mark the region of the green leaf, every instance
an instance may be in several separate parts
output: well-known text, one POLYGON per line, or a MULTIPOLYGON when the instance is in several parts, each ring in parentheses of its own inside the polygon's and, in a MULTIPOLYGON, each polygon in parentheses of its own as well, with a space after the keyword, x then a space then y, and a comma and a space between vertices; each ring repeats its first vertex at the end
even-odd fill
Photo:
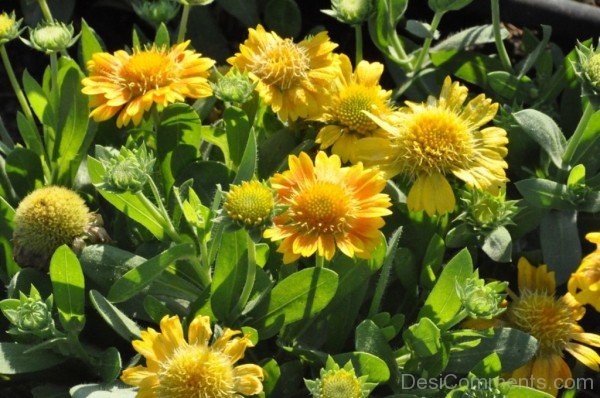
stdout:
POLYGON ((431 25, 420 21, 411 19, 407 21, 405 28, 408 32, 417 37, 421 39, 425 39, 430 38, 435 39, 439 38, 439 30, 434 33, 431 32, 431 25))
POLYGON ((212 201, 217 191, 218 184, 224 192, 229 189, 229 184, 234 180, 234 173, 222 163, 214 161, 196 161, 191 163, 184 169, 180 173, 175 185, 179 185, 190 179, 193 179, 192 187, 204 205, 208 206, 212 201))
MULTIPOLYGON (((281 281, 274 287, 265 301, 267 308, 264 314, 257 315, 255 319, 250 325, 259 330, 259 335, 263 340, 275 335, 282 326, 301 320, 306 321, 312 318, 327 306, 333 298, 336 292, 338 284, 338 276, 334 271, 323 268, 307 268, 291 275, 281 281)), ((259 312, 260 307, 253 312, 259 312)))
POLYGON ((473 51, 459 50, 450 50, 448 51, 431 52, 431 59, 435 67, 440 67, 446 72, 462 79, 470 83, 483 87, 487 87, 487 75, 490 71, 503 70, 501 62, 497 58, 493 58, 473 51))
POLYGON ((575 207, 571 202, 566 199, 568 194, 568 188, 566 185, 557 183, 553 181, 533 178, 516 182, 515 184, 519 192, 528 203, 529 204, 534 207, 546 209, 560 209, 569 210, 575 207))
POLYGON ((5 171, 18 197, 24 197, 37 188, 43 186, 44 176, 42 165, 39 156, 34 152, 28 149, 16 147, 8 155, 5 160, 5 171))
MULTIPOLYGON (((218 319, 225 320, 231 319, 232 312, 240 298, 240 294, 246 282, 246 275, 248 267, 247 236, 245 230, 241 229, 235 232, 223 234, 215 265, 213 279, 211 286, 211 304, 213 312, 218 319)), ((241 303, 241 309, 246 303, 241 303)))
POLYGON ((97 366, 97 370, 99 375, 104 382, 111 382, 117 379, 121 372, 122 363, 119 351, 114 347, 110 347, 105 351, 103 352, 99 358, 100 362, 97 366))
POLYGON ((396 30, 396 26, 406 11, 408 6, 408 0, 376 0, 373 15, 369 21, 369 30, 372 41, 382 52, 391 58, 396 61, 400 61, 402 57, 394 48, 394 46, 390 44, 392 41, 399 40, 396 30))
POLYGON ((434 234, 428 245, 424 256, 421 274, 421 284, 429 289, 435 281, 444 257, 446 248, 444 240, 438 235, 434 234))
POLYGON ((256 4, 256 0, 217 0, 217 3, 226 11, 232 15, 236 18, 243 24, 247 27, 252 27, 256 26, 260 22, 259 18, 256 4))
POLYGON ((81 81, 82 75, 80 71, 74 67, 68 67, 60 87, 60 100, 58 112, 58 123, 52 159, 57 163, 58 171, 58 180, 64 183, 72 181, 79 166, 79 162, 87 151, 95 133, 95 128, 88 129, 89 117, 89 98, 81 92, 81 81))
POLYGON ((93 54, 98 53, 103 51, 103 47, 99 38, 94 30, 90 28, 86 21, 83 18, 81 21, 81 32, 80 45, 81 57, 83 65, 87 65, 87 62, 92 59, 93 54))
POLYGON ((595 175, 600 169, 600 156, 597 155, 600 151, 600 110, 598 110, 590 118, 586 126, 579 142, 569 163, 572 166, 583 163, 589 175, 595 175))
POLYGON ((232 184, 239 184, 243 181, 249 181, 253 179, 257 167, 257 163, 258 157, 256 139, 255 134, 253 128, 249 133, 247 143, 235 178, 232 184))
POLYGON ((553 162, 558 168, 562 168, 562 159, 565 149, 565 139, 560 129, 553 119, 541 112, 534 109, 526 109, 513 114, 514 119, 526 134, 531 138, 549 155, 553 162))
MULTIPOLYGON (((129 192, 119 193, 114 193, 98 188, 98 192, 110 203, 133 220, 139 223, 151 232, 157 239, 161 240, 166 236, 161 221, 148 211, 143 202, 134 194, 129 192)), ((97 160, 88 156, 88 170, 92 183, 99 185, 103 183, 103 178, 105 174, 105 170, 102 164, 97 160)))
POLYGON ((165 24, 161 23, 156 32, 154 42, 158 48, 165 47, 169 48, 170 44, 170 37, 169 32, 165 24))
POLYGON ((33 111, 41 122, 47 127, 54 127, 55 120, 54 113, 49 103, 49 99, 43 89, 35 79, 31 76, 26 69, 23 73, 23 84, 25 93, 33 111))
POLYGON ((59 319, 64 329, 69 332, 78 332, 82 330, 85 322, 84 307, 85 301, 84 290, 85 286, 83 273, 79 262, 76 256, 67 245, 61 245, 55 252, 51 259, 49 269, 50 277, 52 282, 54 299, 59 313, 59 319))
POLYGON ((519 71, 518 77, 520 78, 524 76, 536 63, 540 57, 546 49, 552 32, 552 27, 547 25, 542 24, 541 27, 542 27, 543 37, 542 39, 533 51, 525 58, 521 67, 519 71))
POLYGON ((128 398, 135 398, 137 395, 137 388, 128 386, 119 381, 103 384, 82 384, 72 387, 69 392, 70 392, 72 398, 107 398, 111 397, 128 398))
MULTIPOLYGON (((524 386, 511 385, 510 389, 506 395, 506 398, 553 398, 553 395, 544 392, 536 389, 524 386)), ((565 398, 564 394, 562 397, 565 398)))
POLYGON ((19 111, 17 114, 17 125, 21 136, 27 148, 35 152, 38 156, 42 156, 44 153, 44 147, 37 128, 33 122, 29 120, 19 111))
POLYGON ((495 229, 485 237, 482 249, 493 261, 506 263, 511 261, 512 247, 512 239, 510 234, 506 228, 502 226, 495 229))
POLYGON ((557 285, 564 283, 577 268, 581 261, 582 255, 582 250, 577 225, 577 211, 551 211, 542 218, 540 228, 540 239, 544 263, 548 265, 549 270, 555 271, 557 285))
POLYGON ((108 295, 108 300, 114 303, 125 301, 137 294, 145 287, 155 280, 168 266, 177 260, 196 255, 194 245, 185 243, 173 246, 128 272, 111 286, 108 295))
POLYGON ((117 334, 127 341, 131 341, 140 338, 141 332, 138 325, 115 306, 108 301, 102 294, 95 290, 90 290, 89 294, 91 302, 100 315, 117 334))
POLYGON ((496 377, 500 375, 502 371, 502 364, 500 358, 498 354, 494 352, 487 356, 472 369, 471 368, 471 373, 480 378, 486 378, 490 379, 496 377))
POLYGON ((234 169, 237 169, 241 163, 251 132, 251 125, 249 121, 248 116, 243 110, 235 107, 228 107, 223 114, 223 115, 230 159, 229 159, 234 169))
POLYGON ((33 347, 32 345, 15 343, 0 342, 0 374, 5 375, 12 375, 35 372, 53 367, 65 361, 65 357, 60 356, 52 351, 46 350, 42 350, 26 353, 26 351, 33 347))
POLYGON ((264 21, 269 30, 273 30, 283 37, 290 37, 292 38, 298 36, 302 27, 302 17, 301 12, 295 0, 270 0, 265 7, 264 21))
POLYGON ((531 81, 527 76, 524 76, 520 79, 513 75, 505 71, 496 71, 488 73, 487 79, 489 86, 499 95, 509 100, 524 100, 528 98, 535 88, 535 87, 531 81))
POLYGON ((466 370, 472 369, 485 358, 492 353, 496 353, 500 359, 503 372, 509 372, 522 366, 530 360, 535 354, 538 348, 537 340, 528 334, 515 329, 507 328, 495 329, 495 333, 493 337, 482 339, 480 343, 476 346, 465 350, 451 353, 449 362, 445 372, 464 374, 466 370))
POLYGON ((357 376, 368 376, 367 381, 371 383, 384 383, 388 381, 390 376, 390 372, 386 363, 378 357, 372 354, 365 352, 352 352, 348 353, 338 354, 333 356, 334 361, 342 368, 348 361, 351 361, 356 372, 357 376))
POLYGON ((387 340, 377 325, 372 320, 366 319, 357 326, 356 330, 355 347, 356 351, 369 353, 383 360, 386 364, 392 376, 393 381, 398 379, 398 368, 394 353, 387 340))
POLYGON ((146 312, 154 322, 159 323, 162 318, 167 315, 170 315, 171 311, 164 303, 153 296, 146 296, 143 303, 144 309, 146 312))
POLYGON ((569 174, 567 181, 567 186, 570 188, 574 188, 580 185, 585 185, 586 170, 584 165, 579 164, 572 168, 569 174))
MULTIPOLYGON (((432 51, 437 52, 436 51, 466 49, 475 46, 494 42, 493 25, 483 25, 470 27, 464 30, 449 36, 432 47, 432 51)), ((507 38, 509 36, 509 32, 505 29, 501 27, 501 35, 503 39, 507 38)))
POLYGON ((437 282, 426 300, 424 305, 419 312, 418 319, 428 318, 435 322, 440 329, 445 330, 445 327, 452 326, 451 321, 458 312, 462 305, 455 291, 455 284, 464 281, 473 274, 473 266, 471 257, 467 249, 464 249, 452 258, 444 268, 437 282))
POLYGON ((435 355, 442 349, 441 332, 439 328, 428 318, 421 318, 418 323, 410 326, 403 334, 403 339, 412 352, 414 352, 417 357, 427 357, 435 355))

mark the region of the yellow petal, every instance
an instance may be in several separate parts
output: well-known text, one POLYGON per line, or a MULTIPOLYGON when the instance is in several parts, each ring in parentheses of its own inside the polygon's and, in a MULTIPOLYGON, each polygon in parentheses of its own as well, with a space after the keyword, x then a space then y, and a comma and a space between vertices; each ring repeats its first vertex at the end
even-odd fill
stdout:
POLYGON ((576 343, 569 343, 566 348, 567 351, 577 359, 577 360, 598 373, 600 370, 600 357, 597 352, 590 348, 576 343))
POLYGON ((411 188, 407 200, 407 204, 410 211, 425 211, 429 216, 440 215, 453 211, 456 203, 454 194, 450 185, 445 177, 439 173, 435 173, 431 175, 423 174, 419 176, 411 188))

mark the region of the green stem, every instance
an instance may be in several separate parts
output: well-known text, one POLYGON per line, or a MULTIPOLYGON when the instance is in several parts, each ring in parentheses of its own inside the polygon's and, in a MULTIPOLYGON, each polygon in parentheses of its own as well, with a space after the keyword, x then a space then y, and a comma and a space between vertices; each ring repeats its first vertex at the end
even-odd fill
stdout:
POLYGON ((589 102, 585 107, 581 118, 572 137, 570 139, 568 143, 567 147, 563 156, 563 163, 569 165, 576 150, 579 144, 590 119, 594 112, 593 106, 589 102))
POLYGON ((491 0, 492 15, 493 31, 495 42, 500 60, 503 66, 506 71, 513 72, 513 70, 509 56, 503 42, 501 33, 500 18, 499 0, 491 0))
POLYGON ((355 32, 355 46, 356 50, 355 55, 355 65, 356 65, 363 60, 363 40, 362 25, 358 24, 354 26, 355 32))
MULTIPOLYGON (((161 213, 154 203, 147 198, 142 191, 137 191, 136 195, 144 205, 146 209, 150 212, 155 220, 159 222, 167 234, 173 241, 178 242, 182 241, 180 237, 175 230, 169 218, 165 218, 161 213)), ((159 198, 159 203, 163 208, 162 203, 159 198)))
POLYGON ((393 261, 384 261, 381 272, 374 294, 368 314, 368 318, 370 318, 378 313, 379 313, 381 305, 382 300, 389 281, 392 265, 393 261))
POLYGON ((182 43, 185 38, 186 31, 191 7, 190 5, 184 5, 183 8, 180 22, 178 35, 177 39, 177 43, 182 43))
POLYGON ((177 237, 172 240, 178 241, 177 242, 181 241, 179 235, 176 231, 169 215, 163 203, 162 198, 160 195, 158 188, 152 178, 148 175, 148 181, 152 191, 154 198, 158 205, 158 208, 164 220, 165 224, 168 234, 172 237, 177 237))
POLYGON ((316 268, 324 268, 325 262, 325 258, 322 256, 318 254, 316 255, 315 264, 316 268))
POLYGON ((248 258, 248 265, 245 284, 241 293, 237 304, 234 311, 234 314, 238 314, 242 312, 243 308, 248 301, 250 297, 252 290, 254 286, 256 274, 256 258, 255 245, 249 233, 246 233, 247 246, 248 258))
POLYGON ((27 119, 35 126, 35 121, 30 107, 23 92, 17 79, 13 69, 9 58, 4 45, 0 45, 0 54, 5 68, 11 84, 16 96, 27 119))
POLYGON ((44 17, 47 22, 51 22, 53 21, 53 17, 51 12, 47 4, 46 0, 38 0, 38 3, 41 9, 42 13, 44 17))
POLYGON ((420 52, 414 67, 413 72, 414 75, 418 74, 425 60, 426 56, 427 56, 435 34, 443 16, 445 12, 436 12, 431 23, 430 35, 426 39, 420 52))

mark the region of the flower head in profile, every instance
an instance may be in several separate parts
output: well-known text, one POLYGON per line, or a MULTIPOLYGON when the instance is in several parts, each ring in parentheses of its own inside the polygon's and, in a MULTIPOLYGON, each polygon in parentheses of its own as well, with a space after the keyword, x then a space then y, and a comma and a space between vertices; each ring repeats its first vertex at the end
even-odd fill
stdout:
POLYGON ((468 321, 462 326, 480 328, 507 326, 521 330, 536 338, 539 343, 539 348, 533 359, 523 366, 511 372, 509 377, 516 380, 527 380, 534 387, 556 396, 561 382, 572 378, 571 370, 563 358, 565 352, 569 353, 584 365, 596 371, 600 371, 600 355, 589 346, 600 347, 600 335, 585 332, 578 322, 585 313, 585 309, 568 293, 560 298, 555 296, 556 283, 554 272, 549 272, 546 264, 536 267, 530 264, 524 257, 518 261, 518 279, 519 295, 510 292, 511 300, 505 313, 500 317, 489 321, 481 320, 468 321))
POLYGON ((587 240, 597 245, 596 250, 585 257, 582 261, 576 272, 572 274, 568 282, 568 291, 580 304, 584 305, 588 304, 593 306, 595 310, 600 312, 600 232, 594 232, 586 235, 587 240))
POLYGON ((314 163, 306 153, 302 152, 298 157, 289 155, 289 170, 271 177, 271 184, 276 192, 276 204, 286 209, 273 218, 274 225, 264 232, 264 236, 274 241, 282 240, 278 251, 284 254, 284 263, 290 263, 301 257, 308 257, 316 252, 328 260, 334 256, 337 247, 341 252, 350 257, 369 258, 374 249, 381 241, 380 228, 384 225, 383 216, 389 215, 391 203, 389 196, 381 192, 387 183, 377 169, 366 169, 360 164, 349 167, 341 167, 341 160, 336 154, 329 157, 323 152, 319 152, 314 163))
POLYGON ((366 61, 360 61, 353 73, 351 62, 345 54, 339 56, 340 61, 341 73, 334 83, 330 100, 325 105, 323 114, 317 119, 326 124, 318 133, 316 142, 321 144, 321 150, 331 147, 332 152, 340 157, 343 162, 357 163, 357 142, 360 138, 376 136, 384 137, 388 134, 365 113, 365 110, 380 118, 387 117, 392 111, 388 102, 391 96, 391 91, 386 91, 380 86, 379 81, 383 72, 383 65, 379 63, 370 63, 366 61))
POLYGON ((226 329, 210 344, 212 333, 209 317, 203 316, 197 317, 190 323, 186 340, 179 318, 165 316, 160 323, 160 333, 151 328, 141 333, 141 340, 133 340, 133 348, 146 358, 146 366, 139 365, 124 370, 121 379, 126 384, 139 387, 138 396, 148 398, 187 398, 191 397, 236 398, 258 394, 263 391, 262 381, 263 377, 262 367, 252 364, 235 365, 243 357, 247 347, 253 347, 252 342, 246 337, 235 337, 240 331, 226 329))
POLYGON ((82 92, 91 96, 90 104, 94 109, 90 114, 97 122, 108 120, 117 114, 117 127, 127 126, 131 121, 137 126, 154 104, 160 108, 165 107, 171 103, 185 101, 186 98, 200 98, 212 96, 212 90, 207 79, 214 61, 208 58, 204 58, 198 53, 187 48, 191 42, 187 41, 170 48, 153 46, 142 49, 135 49, 132 54, 119 50, 113 54, 96 52, 88 63, 89 77, 82 79, 83 88, 82 92))
POLYGON ((443 214, 454 210, 456 203, 455 195, 447 177, 453 176, 465 182, 469 187, 497 192, 498 188, 507 180, 505 170, 508 166, 504 159, 507 154, 507 139, 505 130, 497 127, 482 128, 496 116, 498 105, 481 94, 465 104, 468 93, 467 88, 446 77, 439 98, 430 97, 426 103, 419 104, 407 102, 407 107, 385 119, 372 116, 373 120, 389 133, 390 138, 370 137, 361 139, 358 159, 364 161, 367 166, 377 165, 390 177, 402 173, 407 174, 414 182, 408 194, 407 203, 410 210, 417 211, 425 210, 429 216, 443 214))
POLYGON ((22 31, 21 26, 23 20, 17 20, 14 11, 10 13, 4 12, 0 13, 0 46, 14 39, 19 36, 22 31))
POLYGON ((74 29, 72 24, 67 25, 58 21, 53 21, 49 22, 42 22, 34 28, 29 28, 29 40, 22 37, 20 38, 26 45, 38 51, 50 54, 65 50, 75 44, 81 34, 74 36, 74 29))
POLYGON ((319 33, 298 43, 289 38, 283 39, 273 32, 266 32, 263 26, 259 25, 254 29, 249 29, 249 37, 240 47, 240 52, 229 58, 228 62, 242 72, 248 72, 251 79, 257 84, 256 89, 263 101, 273 109, 283 121, 294 120, 301 118, 312 118, 318 116, 324 103, 329 100, 328 91, 332 81, 338 72, 337 59, 331 52, 338 46, 330 41, 326 32, 319 33))
POLYGON ((368 377, 364 375, 360 377, 356 375, 354 367, 349 360, 342 368, 334 361, 332 357, 328 357, 325 368, 320 369, 320 377, 315 380, 305 380, 305 384, 311 393, 313 398, 364 398, 368 397, 371 391, 376 387, 375 383, 367 382, 368 377))

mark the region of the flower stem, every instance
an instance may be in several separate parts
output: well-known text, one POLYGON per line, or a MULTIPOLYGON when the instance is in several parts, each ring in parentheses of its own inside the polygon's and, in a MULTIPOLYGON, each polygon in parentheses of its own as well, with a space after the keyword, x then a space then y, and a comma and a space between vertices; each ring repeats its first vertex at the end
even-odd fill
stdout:
POLYGON ((588 102, 584 109, 582 116, 578 124, 574 133, 568 142, 567 147, 563 156, 563 163, 569 165, 576 150, 581 140, 581 139, 591 117, 594 113, 594 109, 592 105, 588 102))
MULTIPOLYGON (((156 221, 161 224, 166 233, 173 241, 178 242, 182 242, 180 237, 175 230, 169 218, 165 218, 161 213, 154 203, 144 195, 143 191, 137 191, 136 195, 144 205, 144 206, 156 221)), ((159 197, 159 202, 162 207, 162 203, 159 197)))
POLYGON ((46 1, 47 0, 38 0, 38 3, 41 9, 42 13, 44 17, 47 22, 51 22, 53 21, 53 17, 51 12, 46 1))
POLYGON ((356 50, 355 55, 355 65, 356 65, 363 60, 363 41, 362 24, 358 24, 354 26, 355 32, 355 46, 356 50))
POLYGON ((315 264, 316 268, 324 268, 325 260, 326 259, 322 256, 318 254, 316 255, 315 264))
POLYGON ((5 68, 11 84, 16 96, 25 115, 28 120, 35 126, 35 121, 30 107, 22 90, 14 72, 4 45, 0 45, 0 54, 5 68))
POLYGON ((245 284, 241 293, 238 302, 235 307, 234 314, 238 314, 242 312, 243 308, 248 301, 250 297, 252 290, 254 286, 256 274, 256 258, 255 245, 249 233, 246 233, 247 248, 248 256, 248 260, 247 265, 248 265, 245 284))
POLYGON ((370 318, 378 313, 380 309, 382 300, 387 286, 389 282, 390 272, 391 274, 392 261, 385 261, 382 267, 380 275, 374 294, 368 314, 369 319, 370 318))
POLYGON ((444 14, 444 12, 436 12, 433 17, 431 24, 430 34, 425 41, 420 52, 414 67, 413 71, 413 75, 417 75, 421 69, 427 55, 428 55, 429 49, 431 45, 436 31, 439 25, 444 14))
POLYGON ((184 5, 183 8, 180 22, 179 26, 179 30, 177 39, 177 43, 182 43, 185 38, 186 31, 191 7, 190 5, 184 5))
POLYGON ((493 31, 495 42, 500 60, 503 66, 506 71, 512 72, 513 70, 509 56, 503 42, 501 32, 500 19, 499 0, 491 0, 493 31))
POLYGON ((154 197, 161 215, 164 220, 164 224, 166 228, 168 234, 174 241, 179 242, 181 241, 179 234, 176 231, 169 215, 164 205, 157 186, 151 176, 148 176, 148 181, 152 191, 154 197))

